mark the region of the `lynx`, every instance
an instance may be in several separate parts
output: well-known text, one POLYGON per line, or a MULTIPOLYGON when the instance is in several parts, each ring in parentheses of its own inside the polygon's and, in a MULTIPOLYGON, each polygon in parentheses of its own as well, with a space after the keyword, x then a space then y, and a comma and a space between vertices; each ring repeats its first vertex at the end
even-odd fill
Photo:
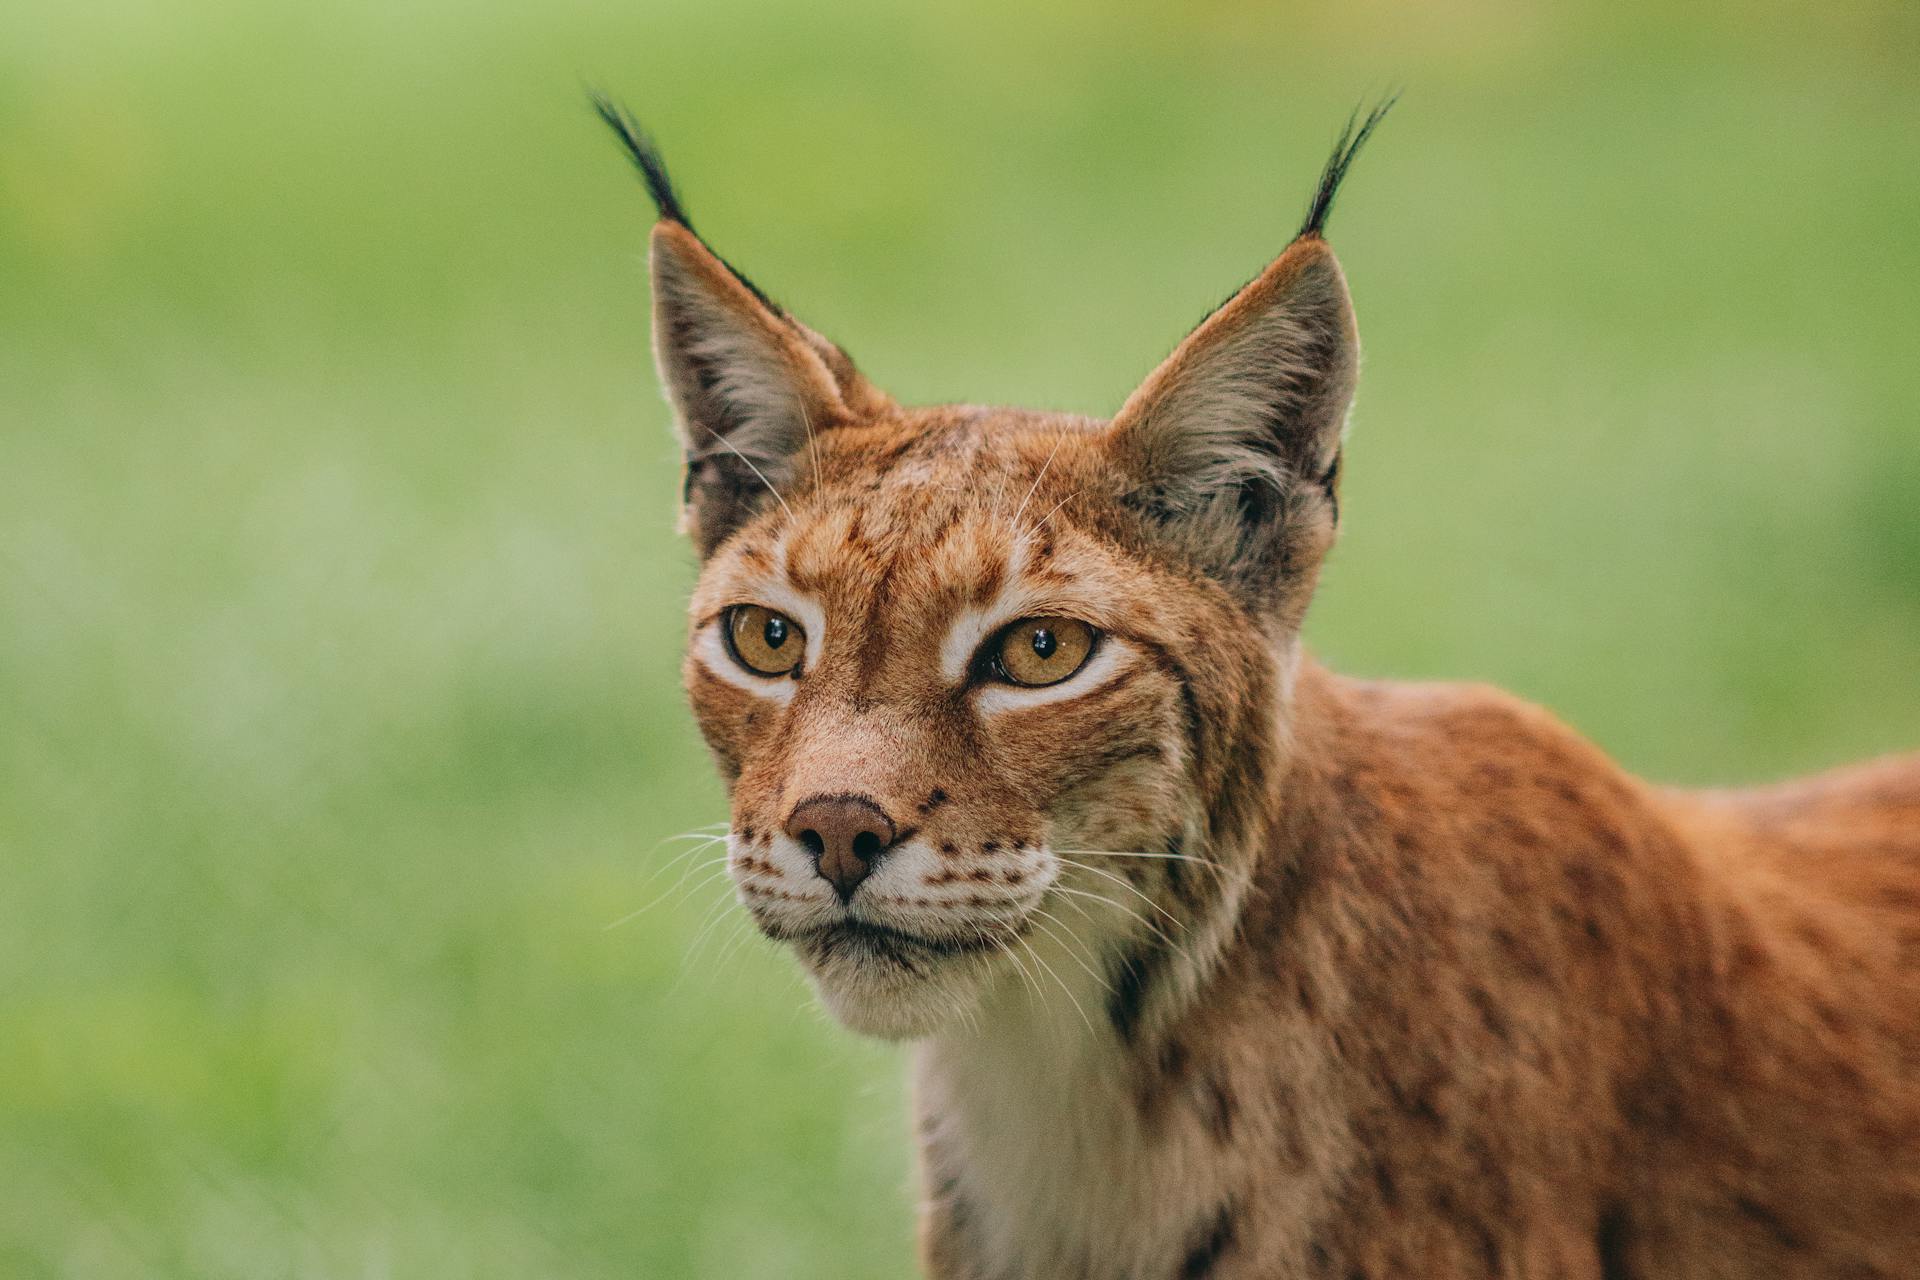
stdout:
POLYGON ((619 107, 601 100, 661 215, 650 236, 655 356, 686 458, 683 522, 701 561, 683 678, 731 798, 729 866, 739 899, 764 935, 790 947, 833 1016, 858 1033, 912 1042, 924 1270, 936 1280, 1479 1277, 1920 1277, 1920 755, 1755 790, 1686 793, 1640 782, 1543 711, 1490 688, 1347 680, 1302 653, 1301 622, 1339 525, 1342 442, 1359 356, 1350 292, 1324 232, 1337 189, 1381 111, 1342 134, 1297 235, 1274 262, 1208 316, 1108 420, 967 405, 905 408, 873 386, 843 351, 779 307, 698 238, 654 145, 619 107))

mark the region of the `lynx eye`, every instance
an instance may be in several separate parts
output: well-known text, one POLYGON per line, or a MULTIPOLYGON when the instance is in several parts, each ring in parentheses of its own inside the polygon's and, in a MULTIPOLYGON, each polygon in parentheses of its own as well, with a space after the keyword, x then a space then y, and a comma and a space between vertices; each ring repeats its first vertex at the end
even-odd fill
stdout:
POLYGON ((741 666, 758 675, 776 677, 792 674, 797 670, 805 651, 805 635, 800 626, 785 615, 758 605, 736 605, 728 611, 724 621, 729 653, 741 666))
POLYGON ((1056 684, 1075 674, 1085 664, 1098 638, 1093 628, 1085 622, 1065 617, 1041 617, 1021 620, 1006 628, 990 646, 989 658, 993 675, 1011 684, 1034 687, 1056 684))

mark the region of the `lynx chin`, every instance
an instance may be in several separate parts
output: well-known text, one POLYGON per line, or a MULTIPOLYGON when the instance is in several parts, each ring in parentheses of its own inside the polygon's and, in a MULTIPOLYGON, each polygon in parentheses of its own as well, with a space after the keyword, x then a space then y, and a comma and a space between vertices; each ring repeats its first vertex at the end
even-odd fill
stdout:
POLYGON ((867 380, 843 351, 777 305, 699 239, 651 141, 618 106, 598 100, 659 206, 650 241, 655 353, 685 455, 684 527, 701 559, 683 676, 693 709, 731 795, 730 869, 739 899, 764 934, 788 946, 835 1017, 858 1033, 912 1041, 924 1267, 937 1280, 1920 1277, 1920 755, 1743 792, 1681 792, 1638 781, 1542 710, 1487 687, 1361 682, 1329 673, 1301 651, 1300 626, 1339 526, 1342 442, 1360 354, 1348 287, 1324 230, 1337 187, 1384 111, 1348 125, 1291 244, 1189 335, 1108 420, 971 405, 903 407, 867 380))

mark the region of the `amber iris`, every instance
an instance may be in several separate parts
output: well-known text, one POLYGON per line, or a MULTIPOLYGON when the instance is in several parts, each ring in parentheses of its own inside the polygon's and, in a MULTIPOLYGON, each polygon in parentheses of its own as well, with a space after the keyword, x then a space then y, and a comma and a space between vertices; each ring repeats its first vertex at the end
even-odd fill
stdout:
POLYGON ((1076 619, 1061 617, 1040 617, 1020 620, 1002 632, 992 651, 994 673, 1009 683, 1031 687, 1055 684, 1073 675, 1085 664, 1095 645, 1096 633, 1090 625, 1076 619))
POLYGON ((785 615, 759 605, 740 605, 730 609, 724 622, 729 650, 736 662, 755 674, 771 677, 793 674, 799 666, 805 650, 805 635, 800 626, 785 615))

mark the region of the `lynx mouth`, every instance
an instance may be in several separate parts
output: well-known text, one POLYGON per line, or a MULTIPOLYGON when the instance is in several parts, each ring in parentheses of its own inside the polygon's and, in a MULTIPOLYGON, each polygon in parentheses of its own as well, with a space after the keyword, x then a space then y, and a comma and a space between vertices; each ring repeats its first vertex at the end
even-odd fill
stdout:
POLYGON ((918 976, 926 964, 949 958, 999 951, 1025 930, 1021 926, 1010 925, 951 936, 929 936, 862 919, 848 918, 801 931, 770 933, 776 940, 791 943, 817 965, 835 961, 859 963, 877 961, 918 976))
POLYGON ((952 956, 1000 949, 1014 930, 982 932, 950 937, 932 937, 865 920, 849 918, 808 932, 801 939, 813 946, 824 959, 840 952, 869 953, 900 962, 919 956, 952 956))

